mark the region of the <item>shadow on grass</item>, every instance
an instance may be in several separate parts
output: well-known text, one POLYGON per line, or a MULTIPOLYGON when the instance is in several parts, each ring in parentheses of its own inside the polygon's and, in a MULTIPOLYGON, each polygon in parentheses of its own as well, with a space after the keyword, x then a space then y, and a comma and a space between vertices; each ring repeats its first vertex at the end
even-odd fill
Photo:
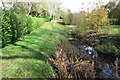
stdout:
POLYGON ((12 56, 8 57, 4 56, 1 56, 3 60, 4 59, 14 59, 18 58, 31 59, 29 58, 34 59, 36 59, 46 61, 46 59, 47 57, 39 52, 40 51, 35 51, 35 50, 26 46, 18 44, 14 44, 15 46, 19 46, 23 48, 28 50, 29 51, 33 53, 33 55, 29 56, 12 56))
POLYGON ((100 35, 96 35, 95 38, 99 39, 102 43, 111 42, 116 43, 116 46, 119 46, 120 42, 120 35, 106 35, 102 34, 104 35, 101 34, 100 35))
POLYGON ((59 24, 65 25, 64 22, 56 22, 59 24))
POLYGON ((116 28, 120 29, 120 25, 115 25, 111 27, 116 28))
POLYGON ((91 36, 90 36, 83 39, 83 41, 89 45, 94 47, 97 51, 98 52, 104 54, 109 54, 120 55, 120 35, 116 34, 96 34, 91 36))

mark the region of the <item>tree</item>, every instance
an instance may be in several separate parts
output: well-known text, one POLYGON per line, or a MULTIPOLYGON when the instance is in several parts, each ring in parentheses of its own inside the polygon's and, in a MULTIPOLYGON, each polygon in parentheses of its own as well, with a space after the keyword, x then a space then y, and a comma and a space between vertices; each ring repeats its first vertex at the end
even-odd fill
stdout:
POLYGON ((1 6, 2 9, 6 10, 10 10, 10 8, 12 8, 14 3, 12 2, 8 2, 1 0, 2 5, 1 6))
POLYGON ((13 6, 15 13, 20 14, 28 14, 30 10, 31 6, 30 3, 26 2, 15 2, 13 6))
POLYGON ((120 14, 120 0, 119 2, 114 9, 109 12, 109 18, 115 22, 112 22, 113 24, 120 25, 120 16, 119 18, 120 14))
POLYGON ((110 2, 106 5, 105 4, 105 8, 109 13, 110 22, 111 24, 115 24, 119 25, 120 23, 120 16, 119 18, 120 14, 120 1, 118 0, 114 0, 110 2))
POLYGON ((49 11, 48 5, 46 1, 46 0, 43 1, 43 0, 40 1, 36 3, 37 2, 31 2, 31 6, 32 4, 31 9, 29 14, 33 16, 41 17, 45 17, 49 16, 49 14, 48 9, 49 11))
POLYGON ((89 28, 93 29, 103 27, 107 25, 108 23, 108 14, 106 10, 105 11, 104 7, 100 7, 102 8, 95 9, 90 13, 89 13, 87 17, 88 18, 87 22, 88 20, 88 25, 86 25, 90 27, 89 28))
POLYGON ((80 14, 79 19, 79 23, 76 25, 78 26, 85 29, 95 29, 106 26, 108 23, 108 14, 106 10, 105 11, 104 7, 100 7, 102 8, 96 8, 93 10, 91 11, 93 12, 88 13, 84 11, 81 11, 80 14))
POLYGON ((78 25, 80 21, 79 20, 79 15, 80 17, 79 13, 72 13, 72 17, 71 24, 74 25, 78 25))
POLYGON ((80 27, 84 27, 84 29, 87 25, 86 24, 87 15, 87 12, 83 11, 80 11, 78 18, 78 22, 77 26, 80 27))
POLYGON ((63 11, 62 14, 62 16, 64 24, 70 24, 70 20, 68 16, 68 12, 63 11))
POLYGON ((2 1, 3 7, 5 9, 13 8, 15 13, 20 14, 27 14, 38 17, 44 17, 49 16, 48 10, 48 6, 45 0, 39 0, 39 2, 34 2, 26 1, 28 2, 19 1, 15 0, 17 1, 8 2, 2 1), (5 7, 7 6, 12 6, 10 7, 5 7))
MULTIPOLYGON (((49 0, 48 3, 49 9, 52 13, 52 17, 54 21, 55 20, 57 15, 61 14, 60 13, 61 5, 62 4, 61 1, 57 0, 49 0)), ((59 17, 60 19, 60 16, 59 17)))
POLYGON ((107 11, 109 12, 114 9, 116 4, 114 3, 116 2, 109 2, 108 4, 104 6, 107 11))

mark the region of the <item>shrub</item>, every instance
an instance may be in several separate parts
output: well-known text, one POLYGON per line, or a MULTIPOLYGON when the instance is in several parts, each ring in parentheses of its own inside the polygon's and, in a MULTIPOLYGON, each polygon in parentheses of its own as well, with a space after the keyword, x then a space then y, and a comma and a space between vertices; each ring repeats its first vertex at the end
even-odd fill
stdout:
POLYGON ((63 20, 64 24, 68 25, 71 24, 72 16, 73 15, 69 12, 63 12, 62 15, 63 20))
POLYGON ((108 15, 107 10, 106 12, 103 6, 102 8, 93 10, 88 16, 88 26, 92 29, 93 29, 105 26, 108 24, 108 15))
POLYGON ((85 13, 84 11, 84 14, 80 13, 80 16, 79 21, 80 21, 78 25, 80 27, 87 29, 98 29, 98 28, 106 26, 108 23, 108 15, 107 11, 105 11, 104 7, 100 7, 102 8, 98 8, 94 9, 91 13, 85 13))
POLYGON ((32 25, 31 27, 32 23, 32 19, 29 17, 25 15, 21 14, 18 14, 16 15, 17 17, 16 21, 17 19, 17 25, 15 26, 17 26, 16 30, 17 32, 17 36, 18 38, 24 35, 29 34, 32 30, 32 25))
POLYGON ((3 10, 2 13, 1 19, 2 23, 2 45, 4 46, 10 43, 13 43, 16 39, 16 35, 15 35, 17 31, 15 31, 16 27, 16 17, 13 13, 12 10, 10 11, 3 10))
POLYGON ((18 14, 14 13, 14 12, 12 9, 8 11, 6 10, 2 10, 2 14, 1 18, 2 24, 2 47, 9 45, 7 44, 12 44, 17 41, 18 41, 19 38, 27 34, 28 34, 35 29, 39 27, 43 24, 48 21, 50 21, 51 18, 47 17, 48 18, 38 18, 23 14, 18 14))

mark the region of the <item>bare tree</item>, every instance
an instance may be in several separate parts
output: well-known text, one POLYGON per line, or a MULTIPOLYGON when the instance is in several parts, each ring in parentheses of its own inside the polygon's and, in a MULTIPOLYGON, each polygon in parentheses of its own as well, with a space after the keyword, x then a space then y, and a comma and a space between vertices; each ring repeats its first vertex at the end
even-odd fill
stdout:
POLYGON ((55 18, 56 14, 59 14, 62 2, 59 0, 49 0, 48 3, 49 8, 52 13, 53 20, 55 23, 55 18))

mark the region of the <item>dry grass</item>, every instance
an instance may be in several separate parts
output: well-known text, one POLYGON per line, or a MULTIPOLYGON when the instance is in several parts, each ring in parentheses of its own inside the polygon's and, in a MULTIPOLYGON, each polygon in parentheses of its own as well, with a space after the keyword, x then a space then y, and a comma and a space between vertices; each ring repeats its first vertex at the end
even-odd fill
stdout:
POLYGON ((83 59, 78 55, 77 54, 74 50, 72 46, 68 41, 61 41, 61 45, 60 43, 55 49, 55 51, 54 55, 51 56, 51 58, 49 58, 49 60, 52 64, 52 65, 56 67, 58 71, 58 78, 74 78, 76 80, 84 78, 95 78, 94 62, 94 61, 81 60, 83 59))
POLYGON ((116 70, 116 77, 119 78, 120 78, 120 60, 117 58, 115 62, 116 70))

